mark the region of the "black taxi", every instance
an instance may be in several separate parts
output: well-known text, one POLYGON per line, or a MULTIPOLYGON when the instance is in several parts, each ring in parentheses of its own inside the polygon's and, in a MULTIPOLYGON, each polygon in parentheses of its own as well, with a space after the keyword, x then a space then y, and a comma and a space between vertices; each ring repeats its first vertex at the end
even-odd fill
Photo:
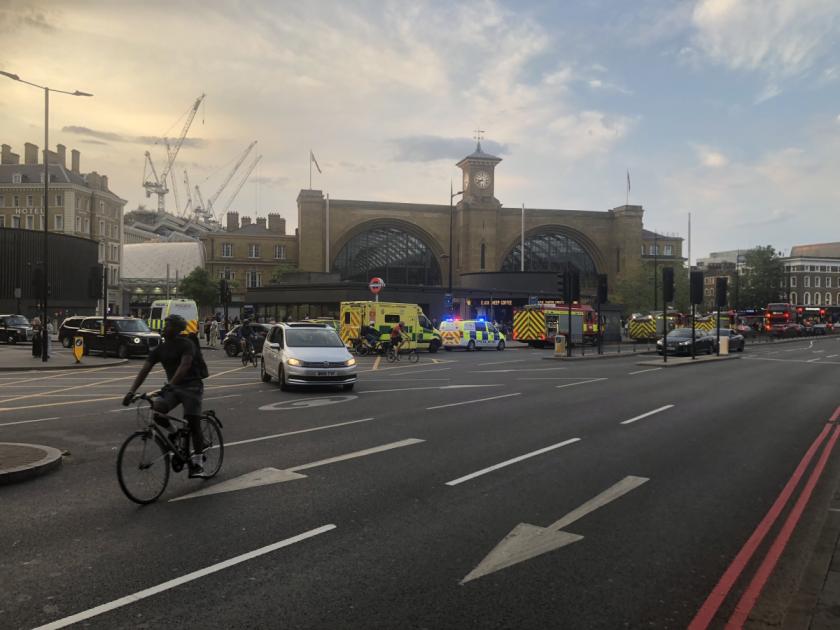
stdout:
POLYGON ((132 317, 123 317, 116 316, 107 318, 103 332, 103 317, 91 317, 83 319, 75 336, 81 336, 84 340, 84 352, 100 352, 105 356, 112 355, 122 358, 145 355, 161 343, 161 338, 159 334, 150 330, 144 320, 132 317))

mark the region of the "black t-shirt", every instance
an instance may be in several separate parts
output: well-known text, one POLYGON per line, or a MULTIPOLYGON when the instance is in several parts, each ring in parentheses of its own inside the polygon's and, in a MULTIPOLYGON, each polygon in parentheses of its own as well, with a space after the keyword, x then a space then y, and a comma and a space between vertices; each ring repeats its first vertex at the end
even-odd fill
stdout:
MULTIPOLYGON (((194 360, 196 355, 195 344, 185 336, 179 336, 173 339, 163 340, 150 354, 148 359, 152 364, 161 363, 165 370, 168 380, 172 379, 176 372, 184 355, 192 356, 194 360)), ((178 385, 183 385, 200 382, 200 377, 194 361, 187 373, 178 385)))

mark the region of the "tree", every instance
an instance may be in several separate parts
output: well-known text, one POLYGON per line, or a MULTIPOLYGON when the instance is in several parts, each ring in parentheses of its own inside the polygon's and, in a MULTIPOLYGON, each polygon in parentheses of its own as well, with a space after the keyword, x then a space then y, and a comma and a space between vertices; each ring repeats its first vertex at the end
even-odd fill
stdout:
POLYGON ((662 268, 669 266, 674 268, 675 298, 668 308, 684 312, 690 311, 688 271, 680 261, 671 260, 659 262, 656 266, 657 281, 654 283, 654 265, 652 261, 646 260, 634 271, 623 273, 610 297, 610 302, 621 304, 625 307, 625 314, 629 315, 635 312, 646 313, 654 309, 654 284, 658 294, 655 301, 658 310, 662 310, 663 306, 662 291, 662 268))
MULTIPOLYGON (((769 303, 779 301, 782 291, 783 265, 781 260, 772 246, 768 245, 749 250, 744 255, 745 269, 735 281, 738 289, 737 304, 739 308, 763 308, 769 303)), ((731 295, 729 301, 734 304, 736 300, 735 295, 731 295)), ((730 291, 736 288, 732 287, 730 291)))
POLYGON ((273 283, 281 282, 285 274, 291 272, 297 271, 297 267, 293 263, 287 262, 282 262, 277 265, 272 271, 270 282, 273 283))
POLYGON ((197 267, 180 281, 178 289, 180 295, 186 298, 193 299, 199 307, 211 307, 219 302, 219 283, 212 280, 207 270, 202 267, 197 267))

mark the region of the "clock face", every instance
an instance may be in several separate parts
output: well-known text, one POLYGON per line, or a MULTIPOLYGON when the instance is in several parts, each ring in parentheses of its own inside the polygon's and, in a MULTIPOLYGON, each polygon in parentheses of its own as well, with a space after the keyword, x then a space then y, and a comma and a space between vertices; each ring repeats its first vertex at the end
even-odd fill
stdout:
POLYGON ((469 175, 466 173, 464 173, 463 180, 463 190, 465 191, 468 189, 469 185, 469 175))
POLYGON ((490 184, 490 175, 485 171, 479 171, 474 175, 474 180, 477 186, 482 189, 486 189, 490 184))

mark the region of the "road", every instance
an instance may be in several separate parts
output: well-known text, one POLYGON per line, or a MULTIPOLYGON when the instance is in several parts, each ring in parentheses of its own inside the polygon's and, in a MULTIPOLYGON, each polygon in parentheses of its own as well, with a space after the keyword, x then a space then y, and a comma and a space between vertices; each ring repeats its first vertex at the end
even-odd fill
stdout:
MULTIPOLYGON (((175 475, 160 502, 142 508, 121 494, 115 475, 116 451, 137 422, 119 403, 141 363, 99 370, 0 374, 0 441, 41 443, 69 451, 62 470, 34 481, 0 488, 0 627, 30 628, 86 614, 85 627, 482 628, 686 628, 772 506, 840 403, 835 387, 840 369, 840 339, 830 337, 751 348, 739 359, 671 370, 637 365, 642 357, 570 362, 543 360, 551 351, 518 350, 424 354, 418 364, 387 364, 361 358, 359 383, 351 394, 329 390, 282 392, 276 384, 262 384, 255 369, 207 351, 211 377, 206 383, 206 405, 222 417, 227 445, 222 472, 211 482, 175 475)), ((728 619, 781 523, 780 518, 720 607, 707 610, 713 628, 728 619)), ((783 591, 802 566, 784 556, 763 594, 783 591)), ((752 614, 779 614, 763 596, 752 614)), ((149 387, 162 384, 160 370, 150 378, 149 387)), ((797 531, 808 532, 810 511, 797 531)), ((832 457, 825 474, 836 472, 832 457)))

